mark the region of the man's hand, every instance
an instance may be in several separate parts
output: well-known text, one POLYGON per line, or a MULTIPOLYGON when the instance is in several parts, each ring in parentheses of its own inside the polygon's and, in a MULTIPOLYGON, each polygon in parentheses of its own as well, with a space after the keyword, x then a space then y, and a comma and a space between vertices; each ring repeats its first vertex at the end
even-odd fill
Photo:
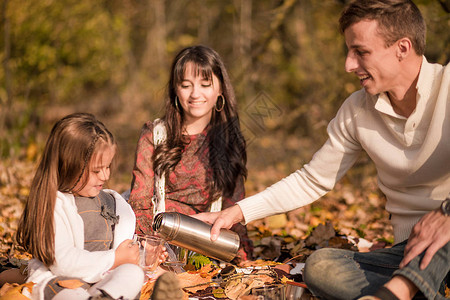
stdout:
POLYGON ((235 224, 243 221, 244 217, 242 211, 238 205, 234 205, 219 212, 206 213, 202 213, 191 216, 193 217, 210 224, 213 224, 211 231, 211 240, 214 241, 218 238, 221 228, 229 229, 235 224))
POLYGON ((423 216, 413 228, 404 252, 405 256, 399 266, 401 268, 405 267, 413 258, 426 251, 420 263, 420 269, 425 269, 436 252, 450 241, 450 217, 444 216, 440 210, 437 209, 423 216))

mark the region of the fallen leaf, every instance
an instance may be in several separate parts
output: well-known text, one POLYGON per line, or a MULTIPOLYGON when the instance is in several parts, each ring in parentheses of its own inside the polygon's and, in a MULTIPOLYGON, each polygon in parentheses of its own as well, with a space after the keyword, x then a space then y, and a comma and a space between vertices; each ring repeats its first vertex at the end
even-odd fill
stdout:
POLYGON ((232 280, 234 281, 229 281, 226 288, 225 289, 225 293, 227 297, 233 300, 237 299, 239 296, 243 295, 243 291, 247 288, 247 285, 245 283, 232 280))
POLYGON ((223 299, 228 297, 226 295, 224 289, 220 288, 216 288, 218 289, 214 289, 213 292, 214 297, 218 299, 223 299))
POLYGON ((211 281, 211 277, 201 277, 199 273, 184 272, 177 275, 178 279, 179 279, 180 285, 183 289, 185 291, 194 293, 198 290, 200 290, 204 289, 208 286, 211 281))
POLYGON ((291 266, 287 264, 281 264, 276 266, 275 265, 274 269, 278 269, 284 271, 284 272, 289 274, 290 270, 291 270, 291 266))
POLYGON ((247 296, 242 296, 237 299, 239 300, 258 300, 258 296, 252 295, 245 295, 247 296))
POLYGON ((0 299, 3 300, 28 300, 31 299, 27 297, 22 294, 23 287, 24 288, 28 288, 31 292, 34 284, 33 282, 29 282, 21 285, 14 283, 13 284, 5 283, 0 290, 0 299))
POLYGON ((4 295, 9 291, 19 286, 19 284, 14 283, 10 284, 12 283, 6 283, 1 287, 0 292, 0 296, 3 296, 4 295))
POLYGON ((242 263, 242 267, 260 267, 273 266, 281 264, 277 262, 265 260, 259 259, 252 261, 246 261, 242 263))
POLYGON ((155 280, 151 280, 153 281, 147 281, 143 286, 141 289, 141 294, 139 300, 146 300, 150 299, 151 294, 152 296, 155 280))
POLYGON ((282 213, 284 214, 279 214, 268 217, 265 218, 266 223, 270 230, 271 229, 276 229, 285 228, 285 227, 287 223, 287 218, 286 214, 282 213))
POLYGON ((208 277, 211 278, 220 272, 220 268, 215 267, 211 264, 208 264, 204 266, 197 272, 199 273, 201 277, 206 278, 208 277))
POLYGON ((66 280, 61 280, 57 282, 58 285, 64 288, 73 289, 79 288, 79 287, 83 286, 84 283, 81 281, 77 279, 70 279, 66 280))
POLYGON ((328 240, 336 235, 336 233, 333 226, 330 221, 325 224, 319 224, 313 231, 310 236, 307 237, 305 241, 307 247, 308 246, 319 245, 323 242, 328 240))

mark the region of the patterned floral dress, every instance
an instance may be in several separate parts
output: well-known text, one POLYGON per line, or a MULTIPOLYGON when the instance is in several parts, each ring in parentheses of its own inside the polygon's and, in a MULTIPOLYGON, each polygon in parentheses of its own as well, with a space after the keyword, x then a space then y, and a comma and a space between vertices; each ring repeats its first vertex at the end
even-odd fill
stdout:
MULTIPOLYGON (((209 211, 211 203, 219 197, 212 192, 213 174, 209 164, 209 155, 207 139, 207 128, 202 133, 189 136, 189 142, 182 154, 182 158, 173 171, 168 174, 165 183, 165 201, 166 211, 178 212, 189 215, 209 211)), ((129 202, 135 212, 137 221, 136 226, 137 233, 150 234, 153 217, 153 205, 152 200, 155 186, 152 156, 154 151, 153 134, 154 123, 150 121, 144 125, 138 142, 129 202)), ((238 254, 238 261, 252 258, 253 245, 248 237, 246 228, 241 224, 237 224, 231 229, 239 234, 241 241, 241 247, 238 254)), ((238 201, 244 198, 244 177, 239 177, 233 196, 229 198, 223 197, 222 209, 232 206, 238 201)))

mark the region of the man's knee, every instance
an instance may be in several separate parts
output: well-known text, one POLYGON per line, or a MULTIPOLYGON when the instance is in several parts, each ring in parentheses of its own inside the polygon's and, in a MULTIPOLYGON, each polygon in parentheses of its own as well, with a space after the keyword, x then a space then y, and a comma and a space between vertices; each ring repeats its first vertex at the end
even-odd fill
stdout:
POLYGON ((330 280, 335 281, 336 282, 345 267, 347 261, 351 260, 351 256, 347 250, 331 248, 322 248, 310 255, 306 261, 303 277, 308 286, 321 286, 324 284, 330 284, 330 280))
POLYGON ((304 279, 307 284, 315 285, 318 280, 322 280, 329 275, 330 268, 333 269, 333 265, 337 262, 336 261, 334 254, 334 252, 337 249, 324 248, 316 251, 307 258, 303 274, 304 279))

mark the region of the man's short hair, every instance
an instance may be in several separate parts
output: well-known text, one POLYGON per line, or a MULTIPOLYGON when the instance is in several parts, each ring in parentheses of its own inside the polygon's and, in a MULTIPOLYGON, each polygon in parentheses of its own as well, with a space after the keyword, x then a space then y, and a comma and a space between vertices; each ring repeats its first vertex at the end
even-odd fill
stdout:
POLYGON ((343 12, 339 20, 340 29, 342 33, 351 25, 363 20, 375 20, 378 22, 380 35, 385 39, 386 47, 390 46, 400 39, 406 37, 411 40, 413 48, 418 55, 423 55, 425 50, 426 38, 426 25, 421 13, 417 6, 410 0, 353 0, 343 12))

